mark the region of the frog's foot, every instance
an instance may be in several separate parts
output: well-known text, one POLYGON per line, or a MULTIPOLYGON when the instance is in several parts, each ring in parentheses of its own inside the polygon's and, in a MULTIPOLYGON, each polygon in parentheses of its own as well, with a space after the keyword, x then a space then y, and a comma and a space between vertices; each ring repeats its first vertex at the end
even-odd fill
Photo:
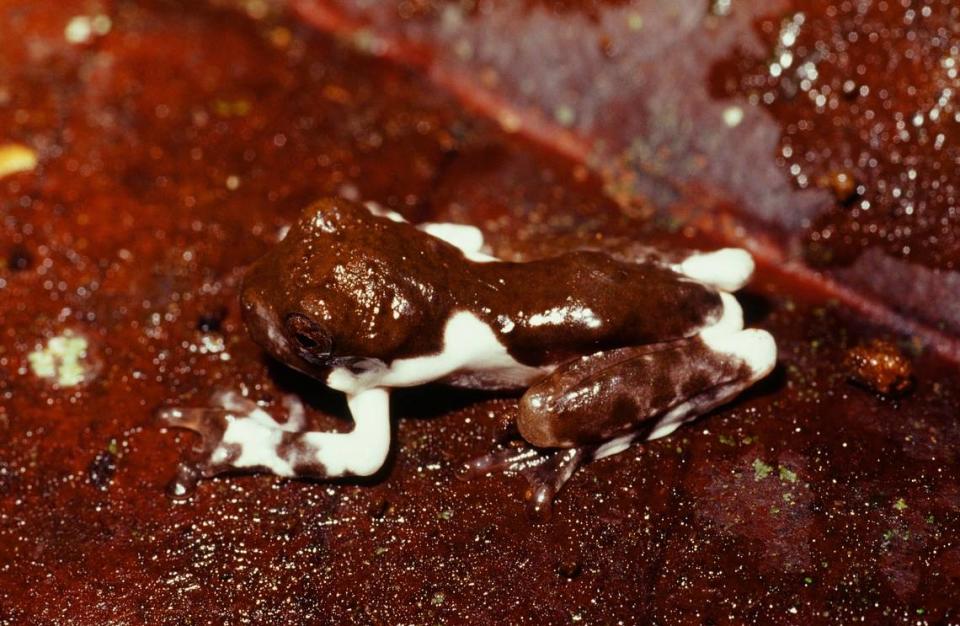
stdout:
POLYGON ((302 404, 295 396, 284 396, 284 403, 287 413, 287 422, 280 423, 253 401, 234 391, 215 392, 210 401, 211 406, 198 408, 168 407, 158 410, 157 417, 170 427, 186 429, 198 433, 202 439, 194 451, 194 459, 180 463, 175 477, 168 486, 168 491, 174 498, 182 498, 192 493, 199 479, 253 468, 250 446, 243 443, 257 441, 263 467, 274 473, 286 475, 287 468, 269 460, 262 449, 275 444, 286 434, 303 431, 306 413, 302 404))
POLYGON ((347 475, 366 476, 375 473, 382 465, 388 453, 390 435, 388 393, 381 389, 371 389, 349 397, 348 402, 355 421, 355 429, 348 433, 309 431, 305 429, 305 413, 302 403, 292 395, 284 398, 288 419, 281 424, 256 403, 234 392, 217 393, 212 399, 213 408, 165 408, 158 413, 158 417, 172 427, 191 429, 202 436, 195 461, 180 464, 177 474, 167 491, 174 497, 184 497, 190 494, 199 479, 226 473, 249 472, 264 472, 287 477, 333 478, 347 475))
POLYGON ((579 467, 596 457, 602 447, 592 446, 584 446, 566 449, 540 449, 522 444, 511 446, 503 446, 488 454, 465 463, 458 476, 466 481, 495 472, 502 472, 521 475, 529 482, 529 488, 525 493, 530 514, 536 519, 545 520, 551 515, 554 498, 579 467))

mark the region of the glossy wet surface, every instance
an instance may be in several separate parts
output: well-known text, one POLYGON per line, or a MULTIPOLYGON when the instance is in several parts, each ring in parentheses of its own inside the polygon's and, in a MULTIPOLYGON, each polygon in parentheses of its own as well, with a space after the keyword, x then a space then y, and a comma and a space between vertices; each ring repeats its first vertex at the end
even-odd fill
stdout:
POLYGON ((467 483, 454 478, 460 463, 489 451, 501 418, 516 411, 516 399, 425 387, 396 396, 396 444, 387 470, 370 484, 319 484, 253 476, 208 481, 186 503, 174 503, 162 494, 193 436, 161 429, 153 413, 166 404, 203 404, 219 389, 241 389, 275 409, 284 393, 304 393, 316 427, 346 429, 342 399, 266 360, 242 329, 237 302, 238 278, 305 204, 321 194, 341 193, 379 201, 412 217, 472 221, 486 230, 499 254, 536 254, 566 248, 578 241, 618 247, 627 239, 694 242, 662 220, 641 221, 643 206, 622 209, 601 195, 601 183, 584 169, 512 140, 411 74, 359 57, 292 21, 277 21, 252 2, 243 13, 175 3, 59 3, 54 7, 10 0, 0 3, 0 145, 21 144, 36 152, 37 167, 0 178, 0 623, 618 623, 943 623, 955 619, 960 589, 960 432, 955 369, 797 283, 763 274, 744 298, 751 324, 770 329, 781 347, 781 369, 737 404, 680 430, 674 436, 591 465, 574 475, 549 522, 535 526, 526 515, 524 477, 496 475, 467 483), (886 399, 848 381, 847 351, 878 336, 894 342, 913 366, 914 388, 903 397, 886 399))

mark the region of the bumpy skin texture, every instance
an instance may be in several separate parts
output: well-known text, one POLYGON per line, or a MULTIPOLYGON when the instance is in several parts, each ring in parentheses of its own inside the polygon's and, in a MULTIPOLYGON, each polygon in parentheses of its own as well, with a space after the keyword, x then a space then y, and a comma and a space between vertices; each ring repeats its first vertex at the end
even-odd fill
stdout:
POLYGON ((384 362, 436 353, 442 349, 444 324, 457 309, 470 311, 495 330, 498 339, 518 362, 532 366, 548 365, 600 350, 690 337, 719 318, 722 304, 716 291, 652 263, 628 263, 599 252, 580 251, 528 263, 472 263, 457 248, 411 226, 371 214, 364 206, 342 199, 327 199, 310 206, 282 242, 253 266, 245 279, 242 300, 247 324, 255 339, 277 358, 309 374, 323 378, 326 366, 377 358, 384 362), (330 341, 312 340, 330 346, 319 354, 312 345, 301 346, 295 338, 304 318, 330 341))

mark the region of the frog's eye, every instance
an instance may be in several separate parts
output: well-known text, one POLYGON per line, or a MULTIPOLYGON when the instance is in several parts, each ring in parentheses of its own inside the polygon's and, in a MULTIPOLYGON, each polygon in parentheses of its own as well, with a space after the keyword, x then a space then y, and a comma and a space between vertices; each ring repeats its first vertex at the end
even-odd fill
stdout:
POLYGON ((285 324, 288 335, 296 343, 301 355, 308 360, 312 360, 318 357, 329 355, 332 347, 332 338, 329 332, 321 325, 315 322, 305 315, 294 313, 286 317, 285 324))

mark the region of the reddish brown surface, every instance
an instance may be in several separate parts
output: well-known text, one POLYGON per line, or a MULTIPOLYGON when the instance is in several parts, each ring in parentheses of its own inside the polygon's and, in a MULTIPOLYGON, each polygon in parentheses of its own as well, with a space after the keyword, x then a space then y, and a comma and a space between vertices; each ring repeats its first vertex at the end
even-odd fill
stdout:
POLYGON ((761 276, 745 300, 754 322, 772 331, 782 349, 782 366, 774 377, 744 399, 664 440, 591 465, 574 476, 549 524, 531 525, 522 502, 523 478, 498 475, 467 484, 452 477, 459 462, 488 450, 498 417, 516 411, 516 400, 427 388, 398 396, 395 454, 383 475, 369 484, 319 484, 250 477, 209 481, 186 504, 173 504, 161 492, 191 437, 160 430, 152 412, 165 403, 203 403, 214 390, 247 386, 252 396, 275 404, 281 391, 306 393, 318 426, 342 425, 342 401, 264 359, 240 326, 235 291, 239 275, 308 200, 349 187, 418 218, 432 216, 473 221, 491 233, 499 253, 537 253, 585 239, 614 247, 627 239, 683 238, 602 198, 598 182, 583 169, 510 140, 464 113, 417 77, 356 56, 294 25, 201 8, 197 3, 105 3, 2 0, 0 12, 0 141, 21 141, 40 150, 40 169, 0 180, 0 567, 0 623, 320 623, 530 623, 949 623, 960 605, 960 431, 955 367, 909 350, 917 385, 909 395, 890 402, 849 384, 842 357, 849 347, 886 334, 782 277, 761 276), (104 367, 85 387, 55 390, 31 375, 25 357, 43 338, 68 328, 86 335, 104 367), (82 47, 64 42, 63 25, 75 14, 102 10, 113 16, 112 32, 82 47), (202 329, 223 337, 230 360, 202 352, 202 329))
POLYGON ((960 85, 960 9, 955 2, 784 0, 702 0, 610 2, 455 2, 290 0, 303 17, 321 28, 348 36, 362 49, 391 56, 424 69, 438 82, 502 123, 587 163, 603 176, 607 193, 625 206, 641 201, 678 218, 717 230, 721 237, 747 244, 769 265, 808 281, 866 314, 924 338, 944 353, 960 358, 960 214, 957 210, 958 114, 954 101, 960 85), (733 223, 717 224, 711 220, 721 210, 733 223))

